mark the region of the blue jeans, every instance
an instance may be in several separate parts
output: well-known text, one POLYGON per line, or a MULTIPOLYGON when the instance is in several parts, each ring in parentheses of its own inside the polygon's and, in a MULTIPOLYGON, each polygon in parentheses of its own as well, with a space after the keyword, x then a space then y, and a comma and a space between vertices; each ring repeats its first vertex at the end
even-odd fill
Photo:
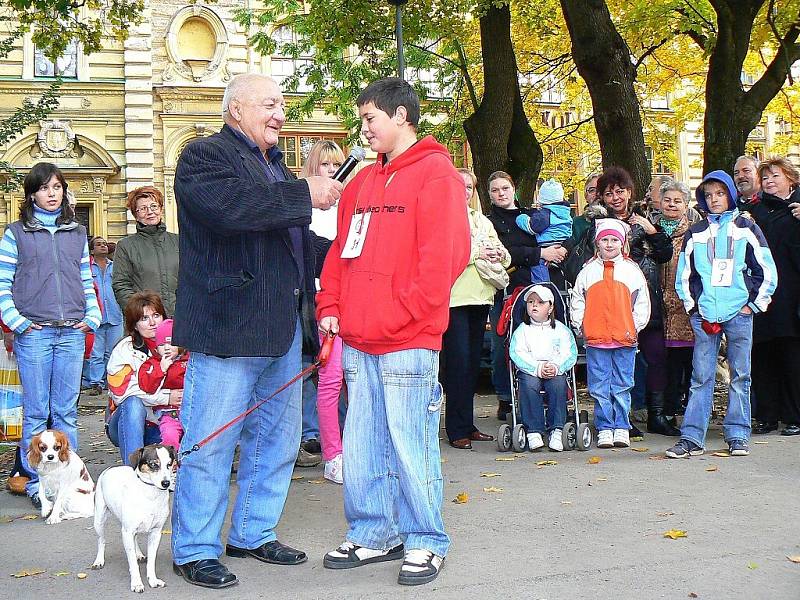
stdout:
MULTIPOLYGON (((317 388, 313 377, 307 377, 304 381, 302 387, 302 426, 301 441, 307 441, 313 439, 320 440, 319 424, 317 408, 317 388)), ((308 355, 302 355, 302 363, 303 369, 313 363, 315 357, 308 355)))
POLYGON ((77 421, 77 406, 86 334, 70 327, 46 327, 39 329, 31 329, 26 333, 15 336, 14 349, 17 359, 20 380, 23 390, 23 427, 21 445, 22 467, 32 475, 25 488, 29 496, 39 491, 38 474, 30 465, 27 458, 27 450, 34 435, 47 429, 48 419, 52 419, 52 428, 65 433, 73 450, 78 451, 77 421))
POLYGON ((596 401, 594 414, 595 426, 598 431, 630 428, 628 415, 630 411, 636 351, 636 347, 622 347, 609 349, 586 346, 587 385, 590 396, 596 401))
POLYGON ((367 354, 343 344, 343 368, 349 396, 349 405, 343 440, 344 472, 344 508, 349 527, 346 539, 355 544, 375 549, 387 549, 403 542, 407 549, 426 549, 444 558, 451 542, 444 530, 442 515, 443 486, 438 435, 443 394, 438 381, 438 352, 425 349, 411 349, 380 355, 367 354))
MULTIPOLYGON (((751 381, 751 356, 753 315, 739 313, 721 325, 727 340, 727 358, 731 373, 727 410, 723 425, 724 440, 749 440, 751 429, 750 387, 751 381)), ((712 406, 717 360, 722 334, 709 335, 702 328, 700 315, 696 313, 689 318, 695 337, 692 378, 688 402, 681 428, 681 438, 689 440, 701 447, 705 447, 705 439, 712 406)))
POLYGON ((129 457, 137 449, 150 444, 160 443, 161 439, 158 427, 146 424, 147 410, 141 399, 135 396, 130 396, 120 403, 110 417, 107 424, 107 433, 111 442, 119 448, 123 464, 129 464, 129 457))
POLYGON ((115 325, 104 323, 98 329, 95 333, 94 343, 90 357, 87 362, 87 367, 85 370, 85 382, 87 386, 94 385, 99 385, 103 387, 107 387, 106 376, 106 367, 111 353, 116 343, 123 335, 123 324, 115 325))
POLYGON ((519 392, 522 421, 528 433, 544 433, 551 430, 563 428, 566 421, 567 381, 564 375, 557 376, 549 379, 536 377, 522 371, 518 371, 519 392), (548 406, 545 419, 545 411, 541 393, 542 388, 546 391, 548 406))
MULTIPOLYGON (((276 539, 275 528, 283 510, 300 441, 301 427, 301 383, 296 382, 243 419, 234 424, 194 453, 184 458, 178 470, 172 520, 173 531, 172 546, 174 561, 178 564, 204 559, 217 559, 223 552, 220 536, 228 505, 231 466, 237 441, 241 447, 237 479, 238 489, 233 508, 228 543, 236 547, 252 549, 276 539)), ((188 362, 180 418, 185 431, 180 450, 185 451, 285 384, 301 370, 301 335, 298 321, 294 339, 288 352, 280 357, 239 357, 223 358, 192 351, 188 362)))
POLYGON ((495 302, 489 313, 489 318, 492 328, 490 333, 492 365, 492 383, 499 401, 511 402, 511 386, 509 369, 506 354, 505 338, 501 337, 496 334, 496 326, 501 314, 503 306, 503 295, 499 292, 495 297, 495 302))

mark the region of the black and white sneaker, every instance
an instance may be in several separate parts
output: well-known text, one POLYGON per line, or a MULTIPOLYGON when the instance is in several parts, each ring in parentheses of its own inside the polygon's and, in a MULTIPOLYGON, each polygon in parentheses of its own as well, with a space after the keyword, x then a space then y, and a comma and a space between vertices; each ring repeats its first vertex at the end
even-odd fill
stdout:
POLYGON ((425 584, 435 580, 442 569, 444 558, 436 555, 430 551, 422 549, 413 549, 408 552, 401 567, 398 578, 398 584, 411 586, 425 584))
POLYGON ((728 442, 729 450, 729 454, 732 456, 747 456, 751 453, 747 441, 740 439, 733 439, 728 442))
POLYGON ((330 569, 346 569, 353 568, 373 563, 396 560, 403 558, 405 551, 402 543, 390 549, 384 550, 380 550, 372 549, 356 545, 348 541, 346 541, 337 548, 324 556, 323 567, 330 569))
POLYGON ((688 458, 691 456, 698 456, 704 454, 704 449, 693 442, 682 438, 672 447, 666 450, 665 453, 666 457, 671 458, 688 458))

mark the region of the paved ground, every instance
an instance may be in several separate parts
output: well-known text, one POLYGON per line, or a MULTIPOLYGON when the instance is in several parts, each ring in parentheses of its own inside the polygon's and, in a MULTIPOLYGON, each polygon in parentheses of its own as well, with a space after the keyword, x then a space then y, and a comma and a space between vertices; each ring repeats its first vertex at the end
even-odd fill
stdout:
MULTIPOLYGON (((613 598, 637 600, 699 598, 707 599, 794 600, 800 597, 800 566, 786 559, 800 554, 800 526, 797 519, 800 438, 759 437, 749 458, 734 458, 708 455, 688 460, 661 460, 668 438, 648 435, 631 450, 499 455, 493 443, 475 444, 474 451, 457 451, 443 444, 445 487, 445 524, 454 542, 443 572, 436 582, 421 589, 405 589, 395 584, 399 563, 383 563, 348 572, 333 572, 322 569, 322 555, 340 542, 345 529, 340 488, 321 479, 322 468, 297 469, 279 531, 280 540, 307 551, 310 561, 298 567, 267 566, 250 559, 224 559, 242 583, 222 593, 188 586, 171 572, 168 529, 159 553, 157 572, 168 584, 165 590, 145 590, 145 595, 176 600, 192 598, 393 598, 497 598, 509 595, 531 599, 613 598), (673 540, 662 536, 668 530, 686 531, 686 537, 673 540), (464 492, 469 499, 461 505, 451 501, 464 492), (536 465, 543 460, 555 460, 557 465, 536 465), (595 455, 601 459, 596 465, 588 462, 595 455)), ((0 492, 0 570, 2 597, 20 599, 48 597, 127 598, 128 574, 117 526, 113 525, 104 571, 89 570, 95 554, 95 536, 89 518, 47 527, 41 519, 25 520, 33 512, 27 499, 0 492), (45 572, 21 578, 9 577, 25 569, 45 572)), ((82 453, 94 477, 119 458, 102 433, 100 409, 81 408, 82 453)), ((495 433, 494 397, 478 397, 477 423, 484 431, 495 433)), ((718 426, 709 436, 712 451, 725 447, 718 426)))

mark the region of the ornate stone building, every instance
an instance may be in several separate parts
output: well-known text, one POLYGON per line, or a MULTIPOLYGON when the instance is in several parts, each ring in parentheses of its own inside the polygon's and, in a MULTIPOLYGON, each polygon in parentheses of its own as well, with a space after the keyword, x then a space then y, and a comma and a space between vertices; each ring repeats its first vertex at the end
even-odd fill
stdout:
MULTIPOLYGON (((165 220, 170 231, 178 227, 173 187, 175 168, 180 152, 191 139, 213 133, 223 125, 220 110, 224 88, 233 75, 246 72, 268 73, 280 81, 293 72, 296 61, 282 55, 262 56, 247 46, 247 32, 232 19, 233 10, 242 6, 241 0, 219 0, 208 5, 165 0, 157 2, 146 0, 142 23, 132 28, 125 43, 108 37, 101 52, 85 56, 74 46, 54 65, 37 51, 28 35, 0 65, 0 116, 7 117, 25 98, 36 99, 52 80, 56 67, 63 75, 59 109, 0 150, 0 156, 23 172, 38 161, 50 161, 61 167, 78 200, 77 213, 92 235, 104 235, 115 241, 133 230, 133 217, 125 208, 126 193, 139 186, 153 184, 165 191, 165 220)), ((319 138, 342 140, 346 133, 339 123, 320 112, 301 124, 286 123, 281 141, 289 167, 298 172, 305 152, 319 138)), ((0 202, 0 226, 16 219, 21 192, 5 194, 0 202)), ((278 35, 292 35, 281 30, 278 35)))

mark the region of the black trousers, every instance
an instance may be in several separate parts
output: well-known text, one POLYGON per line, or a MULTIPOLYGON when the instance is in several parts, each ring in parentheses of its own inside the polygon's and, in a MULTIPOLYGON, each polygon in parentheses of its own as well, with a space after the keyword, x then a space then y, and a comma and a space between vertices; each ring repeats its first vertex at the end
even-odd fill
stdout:
POLYGON ((751 369, 752 385, 756 398, 756 420, 763 422, 782 422, 786 424, 800 424, 800 337, 783 337, 753 344, 751 358, 751 369))
POLYGON ((446 395, 445 428, 450 441, 466 438, 476 429, 473 423, 473 401, 479 373, 480 359, 488 313, 490 308, 488 305, 471 305, 450 308, 450 319, 448 328, 443 337, 442 361, 443 365, 443 387, 446 395))
POLYGON ((667 359, 666 363, 667 383, 664 395, 664 414, 671 416, 675 414, 688 397, 692 374, 693 346, 687 347, 668 347, 666 351, 667 359))

